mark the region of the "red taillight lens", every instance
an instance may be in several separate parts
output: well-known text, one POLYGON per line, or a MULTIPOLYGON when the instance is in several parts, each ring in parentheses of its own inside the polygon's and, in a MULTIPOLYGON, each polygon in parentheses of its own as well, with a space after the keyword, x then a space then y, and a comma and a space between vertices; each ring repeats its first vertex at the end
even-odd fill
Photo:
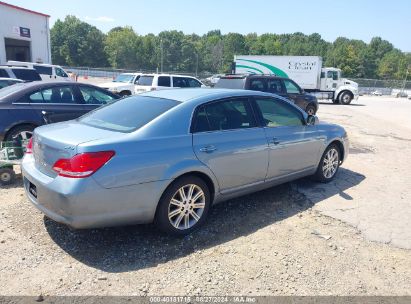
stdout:
POLYGON ((61 176, 73 178, 84 178, 92 175, 104 165, 115 155, 115 151, 104 151, 100 152, 94 152, 78 154, 69 159, 61 159, 57 160, 52 169, 57 172, 61 176))
POLYGON ((32 136, 29 140, 29 141, 26 147, 25 152, 27 154, 32 154, 33 152, 33 138, 32 136))

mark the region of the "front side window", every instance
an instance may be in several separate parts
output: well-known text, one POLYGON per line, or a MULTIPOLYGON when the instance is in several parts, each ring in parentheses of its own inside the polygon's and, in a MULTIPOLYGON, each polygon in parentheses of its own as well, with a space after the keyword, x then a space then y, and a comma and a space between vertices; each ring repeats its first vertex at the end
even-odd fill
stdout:
POLYGON ((159 76, 158 79, 158 86, 166 87, 170 87, 171 85, 171 81, 169 76, 159 76))
POLYGON ((293 126, 303 126, 302 114, 296 109, 282 101, 276 99, 270 98, 259 98, 261 99, 256 99, 256 103, 262 114, 263 120, 263 125, 267 127, 293 126))
POLYGON ((334 80, 338 80, 338 72, 336 71, 328 71, 327 74, 327 78, 330 78, 334 80))
POLYGON ((62 77, 68 77, 68 75, 60 68, 55 68, 56 74, 57 76, 62 77))
POLYGON ((197 88, 202 86, 202 84, 197 80, 193 78, 187 78, 188 87, 193 88, 197 88))
POLYGON ((240 98, 236 99, 233 99, 211 103, 200 108, 197 112, 195 121, 194 132, 229 130, 251 128, 256 126, 256 122, 254 116, 251 105, 247 98, 240 98))
POLYGON ((80 91, 84 100, 85 104, 106 104, 114 100, 114 97, 103 92, 97 89, 89 87, 80 86, 80 91))
POLYGON ((72 104, 76 103, 72 89, 67 86, 62 87, 55 87, 47 89, 42 90, 29 95, 29 99, 31 103, 43 103, 72 104))
POLYGON ((284 80, 284 84, 287 92, 289 94, 299 94, 301 93, 299 87, 294 83, 288 80, 284 80))

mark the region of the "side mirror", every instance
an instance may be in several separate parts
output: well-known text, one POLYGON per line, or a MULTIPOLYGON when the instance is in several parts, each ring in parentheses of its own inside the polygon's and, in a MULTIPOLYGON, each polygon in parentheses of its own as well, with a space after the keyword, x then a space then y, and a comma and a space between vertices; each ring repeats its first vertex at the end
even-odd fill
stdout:
POLYGON ((309 125, 315 125, 316 121, 316 116, 314 115, 308 115, 307 119, 306 120, 306 124, 309 125))

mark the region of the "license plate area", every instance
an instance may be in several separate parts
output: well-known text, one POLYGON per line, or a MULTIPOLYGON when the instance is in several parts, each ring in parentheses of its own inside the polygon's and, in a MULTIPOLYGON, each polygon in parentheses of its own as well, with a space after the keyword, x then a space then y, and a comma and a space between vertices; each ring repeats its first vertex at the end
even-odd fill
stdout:
POLYGON ((35 185, 30 182, 28 182, 28 190, 31 195, 35 198, 37 198, 37 189, 35 185))

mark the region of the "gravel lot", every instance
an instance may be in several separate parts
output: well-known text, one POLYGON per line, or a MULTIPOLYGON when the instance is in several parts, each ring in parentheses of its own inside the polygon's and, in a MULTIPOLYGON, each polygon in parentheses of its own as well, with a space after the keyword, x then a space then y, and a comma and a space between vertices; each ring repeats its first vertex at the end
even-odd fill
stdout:
POLYGON ((361 97, 351 106, 322 104, 318 114, 320 119, 341 124, 348 130, 352 145, 351 154, 334 182, 326 185, 314 183, 307 178, 217 205, 213 210, 210 219, 204 228, 186 238, 173 238, 162 235, 152 225, 80 231, 73 231, 64 226, 46 219, 25 198, 20 180, 13 185, 0 189, 0 295, 196 295, 411 295, 411 229, 409 225, 411 217, 411 161, 411 101, 386 98, 361 97))

